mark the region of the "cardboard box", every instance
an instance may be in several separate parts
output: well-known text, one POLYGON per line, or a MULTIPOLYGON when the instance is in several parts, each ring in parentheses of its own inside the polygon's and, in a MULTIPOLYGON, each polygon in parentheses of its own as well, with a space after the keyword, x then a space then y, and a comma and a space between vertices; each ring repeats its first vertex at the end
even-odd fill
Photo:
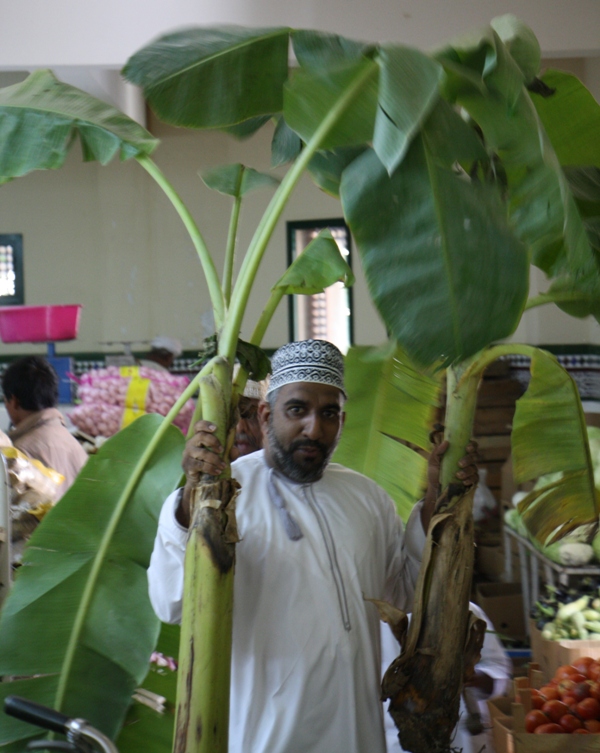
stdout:
POLYGON ((475 596, 475 601, 483 610, 489 618, 500 637, 505 636, 516 639, 524 639, 526 634, 521 583, 501 583, 482 583, 478 584, 475 596))
POLYGON ((535 623, 531 620, 530 628, 532 660, 538 663, 546 683, 552 678, 559 666, 570 664, 577 659, 584 656, 600 659, 600 640, 574 640, 552 641, 543 638, 541 632, 535 627, 535 623))
MULTIPOLYGON (((483 553, 484 559, 484 566, 492 573, 498 573, 500 566, 500 553, 502 560, 502 571, 500 577, 496 577, 491 574, 485 576, 491 580, 496 581, 505 580, 508 582, 517 583, 521 583, 521 570, 518 543, 514 537, 510 536, 508 540, 510 547, 510 557, 511 571, 507 576, 506 571, 506 551, 503 536, 502 543, 497 546, 501 546, 501 551, 483 553)), ((476 569, 479 573, 477 559, 479 553, 476 548, 476 569)), ((476 544, 478 549, 480 544, 476 544)), ((487 545, 486 541, 483 546, 487 545)))
POLYGON ((475 567, 476 572, 492 581, 502 581, 505 569, 505 561, 504 550, 501 545, 493 546, 479 544, 476 546, 475 567))

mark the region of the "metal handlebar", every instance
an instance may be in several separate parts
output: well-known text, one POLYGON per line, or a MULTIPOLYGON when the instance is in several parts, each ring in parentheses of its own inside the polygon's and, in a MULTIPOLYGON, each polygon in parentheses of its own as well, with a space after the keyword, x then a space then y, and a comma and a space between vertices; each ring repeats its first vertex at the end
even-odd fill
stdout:
POLYGON ((102 753, 118 753, 116 746, 109 738, 89 724, 85 719, 71 718, 53 709, 17 696, 8 696, 5 700, 4 709, 6 713, 21 720, 54 732, 58 732, 66 735, 68 741, 76 745, 81 742, 91 743, 102 753))

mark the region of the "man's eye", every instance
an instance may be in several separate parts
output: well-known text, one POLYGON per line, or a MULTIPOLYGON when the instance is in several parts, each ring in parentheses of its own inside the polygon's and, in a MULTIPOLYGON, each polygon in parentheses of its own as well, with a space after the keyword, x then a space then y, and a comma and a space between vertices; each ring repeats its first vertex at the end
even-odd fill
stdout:
POLYGON ((297 416, 301 414, 303 409, 299 406, 290 406, 288 409, 288 413, 292 415, 297 416))

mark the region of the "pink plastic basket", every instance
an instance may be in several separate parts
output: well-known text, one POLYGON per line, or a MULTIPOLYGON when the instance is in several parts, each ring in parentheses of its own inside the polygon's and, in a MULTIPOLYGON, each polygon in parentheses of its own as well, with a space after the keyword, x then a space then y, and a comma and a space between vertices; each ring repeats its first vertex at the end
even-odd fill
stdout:
POLYGON ((75 339, 78 331, 81 308, 80 304, 73 305, 35 306, 10 306, 0 307, 0 336, 4 343, 39 342, 49 342, 75 339))

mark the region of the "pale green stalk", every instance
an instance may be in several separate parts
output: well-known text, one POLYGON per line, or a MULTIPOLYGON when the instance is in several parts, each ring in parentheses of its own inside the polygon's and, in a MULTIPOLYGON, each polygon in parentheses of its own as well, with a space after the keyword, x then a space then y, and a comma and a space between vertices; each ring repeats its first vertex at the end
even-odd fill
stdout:
POLYGON ((274 195, 254 234, 237 279, 232 296, 230 310, 219 341, 219 353, 232 360, 235 354, 236 345, 246 306, 258 268, 271 236, 293 190, 312 158, 331 130, 335 126, 355 97, 369 80, 373 73, 370 67, 362 73, 334 104, 284 178, 274 195))
MULTIPOLYGON (((175 753, 224 753, 227 749, 228 731, 235 548, 233 543, 226 541, 223 526, 234 514, 234 509, 225 510, 227 489, 235 491, 227 481, 231 474, 229 465, 213 486, 200 487, 200 491, 208 491, 208 498, 200 494, 193 507, 184 567, 184 593, 178 675, 174 749, 175 753)), ((218 426, 216 434, 223 447, 227 446, 231 397, 231 364, 223 356, 212 360, 210 373, 202 379, 200 396, 203 417, 218 426)))
POLYGON ((283 288, 275 288, 271 293, 270 297, 257 323, 250 339, 250 343, 259 346, 270 322, 284 294, 283 288))
MULTIPOLYGON (((284 294, 282 287, 271 290, 270 297, 264 309, 254 330, 249 342, 254 345, 260 346, 262 339, 271 320, 284 294)), ((233 385, 233 390, 236 395, 242 394, 248 378, 248 375, 244 369, 240 368, 233 385)))
POLYGON ((518 354, 530 357, 536 349, 530 346, 509 344, 491 347, 469 360, 447 370, 447 400, 444 439, 449 442, 449 447, 444 456, 440 480, 443 490, 450 484, 458 481, 455 475, 460 469, 458 463, 465 454, 465 449, 471 440, 477 401, 478 386, 484 371, 489 365, 502 356, 518 354))
POLYGON ((223 323, 225 315, 225 301, 216 269, 203 237, 193 217, 174 188, 155 163, 147 156, 141 156, 136 158, 139 163, 159 185, 173 205, 183 222, 197 251, 207 283, 215 320, 216 329, 219 330, 223 323))
POLYGON ((566 291, 561 293, 543 293, 528 300, 524 310, 528 310, 539 306, 551 303, 559 304, 573 302, 573 303, 582 302, 589 300, 589 296, 585 296, 580 293, 574 291, 570 292, 566 291))
POLYGON ((195 392, 200 380, 204 377, 212 362, 210 362, 190 383, 164 419, 138 461, 117 503, 110 522, 103 535, 93 561, 91 570, 78 609, 65 653, 55 697, 54 708, 60 711, 66 691, 68 680, 78 643, 101 569, 114 534, 129 501, 130 497, 146 468, 148 462, 166 431, 185 403, 195 392))
POLYGON ((223 274, 223 290, 226 307, 230 303, 233 273, 233 267, 235 255, 236 241, 242 198, 240 193, 244 172, 244 167, 242 166, 232 209, 228 234, 223 274))

